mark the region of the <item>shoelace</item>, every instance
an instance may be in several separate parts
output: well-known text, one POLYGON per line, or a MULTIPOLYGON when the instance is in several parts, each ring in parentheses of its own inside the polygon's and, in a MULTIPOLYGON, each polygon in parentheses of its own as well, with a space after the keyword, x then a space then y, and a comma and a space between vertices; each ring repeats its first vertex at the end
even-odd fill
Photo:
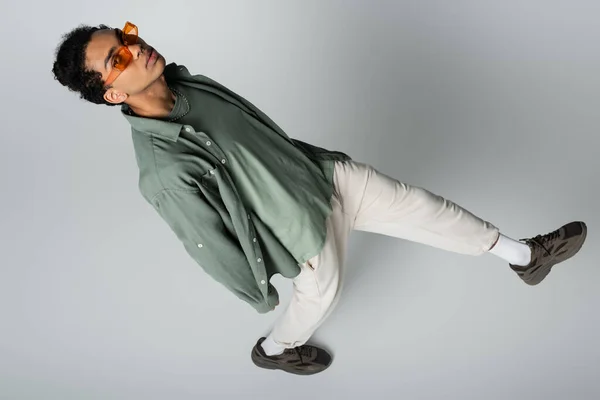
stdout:
POLYGON ((304 363, 303 358, 303 356, 306 357, 310 358, 312 354, 312 349, 306 346, 299 346, 292 349, 288 349, 285 351, 289 353, 293 353, 297 354, 300 359, 300 363, 304 363))
POLYGON ((547 254, 549 256, 551 256, 551 254, 546 246, 550 244, 558 238, 560 234, 560 230, 556 230, 546 235, 538 235, 536 236, 532 239, 530 239, 531 242, 536 244, 542 248, 547 254))
POLYGON ((551 242, 555 240, 559 237, 560 234, 560 230, 556 230, 546 235, 539 235, 535 237, 538 238, 546 242, 547 243, 551 242))

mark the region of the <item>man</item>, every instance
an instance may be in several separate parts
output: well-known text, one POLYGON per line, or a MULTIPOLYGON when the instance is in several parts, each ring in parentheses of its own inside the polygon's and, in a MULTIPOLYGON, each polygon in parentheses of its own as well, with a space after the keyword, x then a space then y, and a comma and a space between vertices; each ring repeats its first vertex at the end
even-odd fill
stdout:
POLYGON ((251 353, 252 361, 260 367, 307 375, 324 371, 333 360, 325 350, 305 344, 333 309, 340 295, 347 239, 351 230, 361 230, 402 238, 449 251, 475 256, 490 253, 507 261, 511 269, 527 284, 536 285, 546 277, 553 266, 574 256, 584 244, 587 230, 584 222, 572 222, 548 234, 518 241, 501 234, 495 226, 452 202, 421 188, 402 183, 341 152, 327 150, 291 138, 265 114, 247 100, 205 76, 190 74, 185 67, 173 63, 166 65, 165 57, 139 37, 137 27, 128 22, 122 30, 101 25, 97 27, 81 26, 66 34, 57 49, 53 72, 59 82, 92 103, 121 107, 121 113, 131 126, 133 142, 140 173, 139 186, 142 194, 180 239, 189 255, 212 277, 260 313, 270 312, 279 304, 277 291, 268 281, 277 273, 294 281, 293 298, 267 338, 259 338, 251 353))

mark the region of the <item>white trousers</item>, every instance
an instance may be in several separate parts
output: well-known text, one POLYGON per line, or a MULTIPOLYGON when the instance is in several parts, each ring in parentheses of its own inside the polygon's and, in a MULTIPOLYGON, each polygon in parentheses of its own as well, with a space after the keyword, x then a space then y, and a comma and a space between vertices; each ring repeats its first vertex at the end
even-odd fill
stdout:
POLYGON ((450 201, 421 188, 402 183, 380 172, 370 165, 355 161, 335 162, 334 183, 334 193, 331 200, 333 211, 327 221, 327 237, 322 251, 301 266, 301 272, 293 281, 293 296, 288 307, 276 322, 268 338, 281 348, 291 348, 305 344, 334 308, 340 298, 348 237, 352 230, 367 231, 400 238, 457 253, 476 256, 489 251, 499 237, 499 230, 494 225, 479 218, 463 208, 450 201))

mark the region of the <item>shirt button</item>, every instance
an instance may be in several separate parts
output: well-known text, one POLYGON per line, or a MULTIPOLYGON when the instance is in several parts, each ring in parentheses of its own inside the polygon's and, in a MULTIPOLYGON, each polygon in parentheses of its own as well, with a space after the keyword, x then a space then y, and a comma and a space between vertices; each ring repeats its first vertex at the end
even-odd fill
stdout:
POLYGON ((206 143, 209 147, 211 145, 211 141, 207 141, 206 143))
POLYGON ((262 285, 266 284, 266 281, 265 280, 261 280, 261 284, 264 284, 262 285))
POLYGON ((253 238, 253 242, 257 242, 257 239, 255 238, 253 238))
POLYGON ((263 259, 259 258, 256 260, 260 263, 262 260, 263 259))
POLYGON ((215 174, 214 170, 210 170, 210 174, 215 174))
POLYGON ((224 164, 227 162, 225 161, 227 160, 223 159, 220 161, 224 164))
POLYGON ((203 244, 198 244, 198 247, 201 248, 203 247, 203 244))
POLYGON ((186 132, 190 132, 192 130, 188 127, 185 128, 186 132))

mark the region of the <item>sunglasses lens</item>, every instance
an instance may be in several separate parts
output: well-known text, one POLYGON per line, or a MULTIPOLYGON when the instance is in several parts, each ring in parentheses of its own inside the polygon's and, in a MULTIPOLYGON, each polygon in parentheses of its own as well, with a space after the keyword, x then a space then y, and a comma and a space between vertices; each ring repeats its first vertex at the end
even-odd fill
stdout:
POLYGON ((124 48, 121 48, 117 53, 114 58, 114 68, 119 70, 122 71, 128 66, 132 58, 132 56, 130 52, 124 48))
POLYGON ((127 22, 123 30, 123 39, 126 44, 135 44, 137 43, 138 31, 137 26, 128 22, 127 22))

